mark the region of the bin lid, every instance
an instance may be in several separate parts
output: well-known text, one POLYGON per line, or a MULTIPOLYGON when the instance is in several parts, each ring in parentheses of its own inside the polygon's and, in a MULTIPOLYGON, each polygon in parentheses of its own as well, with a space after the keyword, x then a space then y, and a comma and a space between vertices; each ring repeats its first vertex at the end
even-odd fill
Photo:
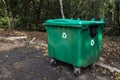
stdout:
POLYGON ((78 18, 77 20, 71 19, 52 19, 46 20, 45 25, 48 26, 46 25, 51 26, 63 26, 68 27, 66 26, 71 27, 82 27, 84 25, 98 25, 105 24, 103 17, 101 20, 97 21, 93 20, 95 19, 93 18, 90 20, 81 20, 78 18))

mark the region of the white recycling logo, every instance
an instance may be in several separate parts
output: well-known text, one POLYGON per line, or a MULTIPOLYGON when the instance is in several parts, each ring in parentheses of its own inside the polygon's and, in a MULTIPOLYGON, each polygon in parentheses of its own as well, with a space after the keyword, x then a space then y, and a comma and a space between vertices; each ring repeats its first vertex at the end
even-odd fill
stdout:
POLYGON ((62 36, 65 40, 67 38, 67 34, 64 32, 63 31, 62 36))
POLYGON ((91 40, 90 44, 92 45, 90 46, 93 46, 95 42, 94 40, 91 40))

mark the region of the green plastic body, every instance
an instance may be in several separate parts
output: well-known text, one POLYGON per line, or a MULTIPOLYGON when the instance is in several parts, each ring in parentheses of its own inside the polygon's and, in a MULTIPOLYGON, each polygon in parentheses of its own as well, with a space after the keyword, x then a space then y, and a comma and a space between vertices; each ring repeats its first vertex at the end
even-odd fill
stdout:
POLYGON ((55 19, 51 20, 47 20, 45 23, 45 26, 47 31, 48 47, 48 53, 50 57, 58 60, 64 62, 71 64, 77 67, 85 67, 90 65, 97 61, 99 58, 101 49, 102 37, 102 29, 104 25, 104 21, 103 20, 99 21, 83 21, 79 20, 63 19, 55 19), (96 28, 95 29, 95 31, 92 31, 92 34, 91 31, 92 27, 96 28))

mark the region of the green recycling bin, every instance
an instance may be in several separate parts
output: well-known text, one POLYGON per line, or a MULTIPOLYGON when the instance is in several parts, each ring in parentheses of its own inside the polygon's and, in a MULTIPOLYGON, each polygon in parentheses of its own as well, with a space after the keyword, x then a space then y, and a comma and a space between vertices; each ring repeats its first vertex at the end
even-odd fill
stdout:
POLYGON ((75 70, 74 72, 78 72, 81 70, 76 69, 76 68, 85 67, 86 67, 96 62, 99 58, 101 49, 102 37, 102 30, 105 24, 103 17, 101 20, 97 21, 93 20, 95 19, 88 20, 84 20, 76 19, 78 20, 68 19, 52 19, 46 20, 45 24, 46 32, 47 30, 48 47, 48 51, 49 57, 53 58, 52 59, 51 61, 58 60, 67 63, 72 64, 75 68, 75 70))

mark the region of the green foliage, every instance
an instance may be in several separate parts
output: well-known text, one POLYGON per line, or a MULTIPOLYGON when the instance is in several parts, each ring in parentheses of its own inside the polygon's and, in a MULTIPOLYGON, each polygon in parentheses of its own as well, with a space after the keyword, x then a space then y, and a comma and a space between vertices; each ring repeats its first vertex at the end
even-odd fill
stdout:
MULTIPOLYGON (((43 23, 44 23, 46 19, 59 18, 61 18, 60 7, 59 0, 0 0, 0 27, 15 29, 30 30, 44 30, 43 23)), ((120 35, 120 28, 117 26, 120 26, 120 17, 117 16, 120 16, 119 13, 120 12, 118 7, 116 6, 119 6, 120 2, 119 0, 63 0, 63 9, 65 17, 66 18, 74 18, 74 19, 78 18, 90 20, 92 18, 94 18, 98 20, 101 18, 105 18, 105 20, 109 29, 105 30, 108 34, 109 34, 114 31, 115 32, 116 30, 116 34, 113 33, 111 33, 115 35, 119 33, 120 35)))
POLYGON ((89 1, 91 0, 64 0, 64 6, 65 10, 64 10, 66 15, 70 15, 68 17, 78 18, 85 19, 89 19, 94 18, 92 17, 98 18, 99 14, 98 15, 99 11, 100 1, 94 0, 89 1), (66 1, 68 2, 68 5, 65 4, 67 4, 66 1))
POLYGON ((4 27, 8 26, 8 17, 3 17, 5 18, 0 18, 0 28, 6 28, 4 27))

